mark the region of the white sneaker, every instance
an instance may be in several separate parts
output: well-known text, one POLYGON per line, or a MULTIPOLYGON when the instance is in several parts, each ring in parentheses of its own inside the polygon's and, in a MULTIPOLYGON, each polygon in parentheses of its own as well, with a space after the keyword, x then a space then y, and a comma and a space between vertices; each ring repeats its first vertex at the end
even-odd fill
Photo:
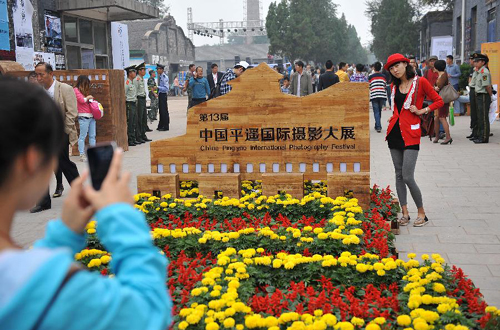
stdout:
POLYGON ((80 157, 80 161, 82 162, 86 162, 87 160, 86 156, 83 154, 81 154, 80 157))

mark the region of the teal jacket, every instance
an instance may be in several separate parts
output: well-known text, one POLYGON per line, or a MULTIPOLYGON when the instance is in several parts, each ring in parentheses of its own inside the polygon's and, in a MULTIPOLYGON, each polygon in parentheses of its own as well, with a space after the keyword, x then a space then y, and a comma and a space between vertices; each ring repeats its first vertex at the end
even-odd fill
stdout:
POLYGON ((35 244, 34 248, 28 251, 8 250, 0 253, 0 329, 31 330, 40 318, 39 329, 83 329, 165 329, 170 325, 172 304, 166 287, 167 277, 167 258, 153 245, 149 229, 143 214, 126 204, 115 204, 102 209, 96 214, 99 238, 108 251, 112 253, 111 269, 115 274, 114 278, 105 277, 95 272, 81 271, 74 274, 62 287, 54 301, 50 303, 74 261, 74 254, 85 248, 85 236, 74 233, 60 220, 52 221, 47 225, 46 236, 35 244), (49 304, 50 308, 44 313, 45 309, 49 304))
POLYGON ((208 82, 208 80, 204 77, 195 79, 192 77, 189 81, 189 87, 192 88, 193 93, 192 96, 195 99, 206 99, 206 96, 210 96, 210 88, 208 82))

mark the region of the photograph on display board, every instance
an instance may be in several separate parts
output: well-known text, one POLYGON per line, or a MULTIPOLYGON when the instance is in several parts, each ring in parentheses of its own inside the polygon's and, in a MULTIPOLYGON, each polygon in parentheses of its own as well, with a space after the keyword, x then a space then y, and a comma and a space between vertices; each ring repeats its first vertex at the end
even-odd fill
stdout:
POLYGON ((45 20, 45 25, 46 43, 48 51, 56 53, 62 53, 62 40, 61 23, 61 19, 52 13, 46 12, 44 16, 45 20))

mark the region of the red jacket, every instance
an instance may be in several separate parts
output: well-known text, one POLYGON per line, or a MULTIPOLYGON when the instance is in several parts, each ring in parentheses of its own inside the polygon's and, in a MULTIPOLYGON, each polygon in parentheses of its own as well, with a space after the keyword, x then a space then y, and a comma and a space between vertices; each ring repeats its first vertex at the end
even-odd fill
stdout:
MULTIPOLYGON (((391 84, 392 94, 392 99, 393 115, 390 120, 386 135, 386 139, 396 123, 398 119, 402 137, 406 146, 420 144, 421 130, 420 124, 421 120, 419 116, 413 113, 403 105, 400 115, 394 103, 395 88, 398 88, 393 84, 391 84)), ((444 104, 443 100, 426 79, 422 77, 414 77, 417 79, 416 84, 418 84, 418 95, 415 96, 413 86, 410 90, 405 101, 406 105, 416 105, 417 109, 422 109, 424 100, 426 97, 434 102, 429 107, 431 112, 443 106, 444 104), (408 98, 408 97, 412 94, 412 100, 410 104, 408 98)))

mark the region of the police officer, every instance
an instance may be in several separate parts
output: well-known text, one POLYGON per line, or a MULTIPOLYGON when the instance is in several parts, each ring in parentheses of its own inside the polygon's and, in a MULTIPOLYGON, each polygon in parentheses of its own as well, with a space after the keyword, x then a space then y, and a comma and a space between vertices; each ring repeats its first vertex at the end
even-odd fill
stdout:
POLYGON ((470 104, 470 127, 472 130, 471 134, 466 137, 472 141, 478 139, 477 130, 477 108, 476 104, 475 85, 475 79, 477 72, 476 64, 474 61, 478 54, 479 53, 473 53, 470 58, 472 65, 469 82, 470 94, 469 92, 470 104))
POLYGON ((475 79, 476 107, 477 107, 477 138, 473 142, 477 144, 489 142, 490 131, 489 112, 492 92, 491 79, 491 75, 486 65, 489 61, 488 55, 483 54, 478 54, 474 60, 477 68, 475 79))
POLYGON ((146 91, 144 78, 146 71, 145 63, 144 62, 135 67, 137 71, 137 76, 134 80, 135 85, 137 93, 137 120, 136 137, 136 141, 143 142, 147 142, 152 141, 146 137, 146 131, 148 131, 147 121, 146 98, 146 91))
POLYGON ((158 80, 159 109, 160 118, 157 130, 160 131, 168 131, 170 122, 168 109, 167 98, 167 94, 169 90, 169 79, 166 73, 164 73, 164 65, 160 64, 157 64, 158 80))
POLYGON ((136 87, 134 83, 134 79, 136 78, 136 69, 133 65, 124 69, 127 74, 127 79, 125 83, 126 108, 127 122, 128 146, 135 146, 141 142, 136 141, 136 137, 137 115, 136 110, 137 98, 137 94, 136 87))

